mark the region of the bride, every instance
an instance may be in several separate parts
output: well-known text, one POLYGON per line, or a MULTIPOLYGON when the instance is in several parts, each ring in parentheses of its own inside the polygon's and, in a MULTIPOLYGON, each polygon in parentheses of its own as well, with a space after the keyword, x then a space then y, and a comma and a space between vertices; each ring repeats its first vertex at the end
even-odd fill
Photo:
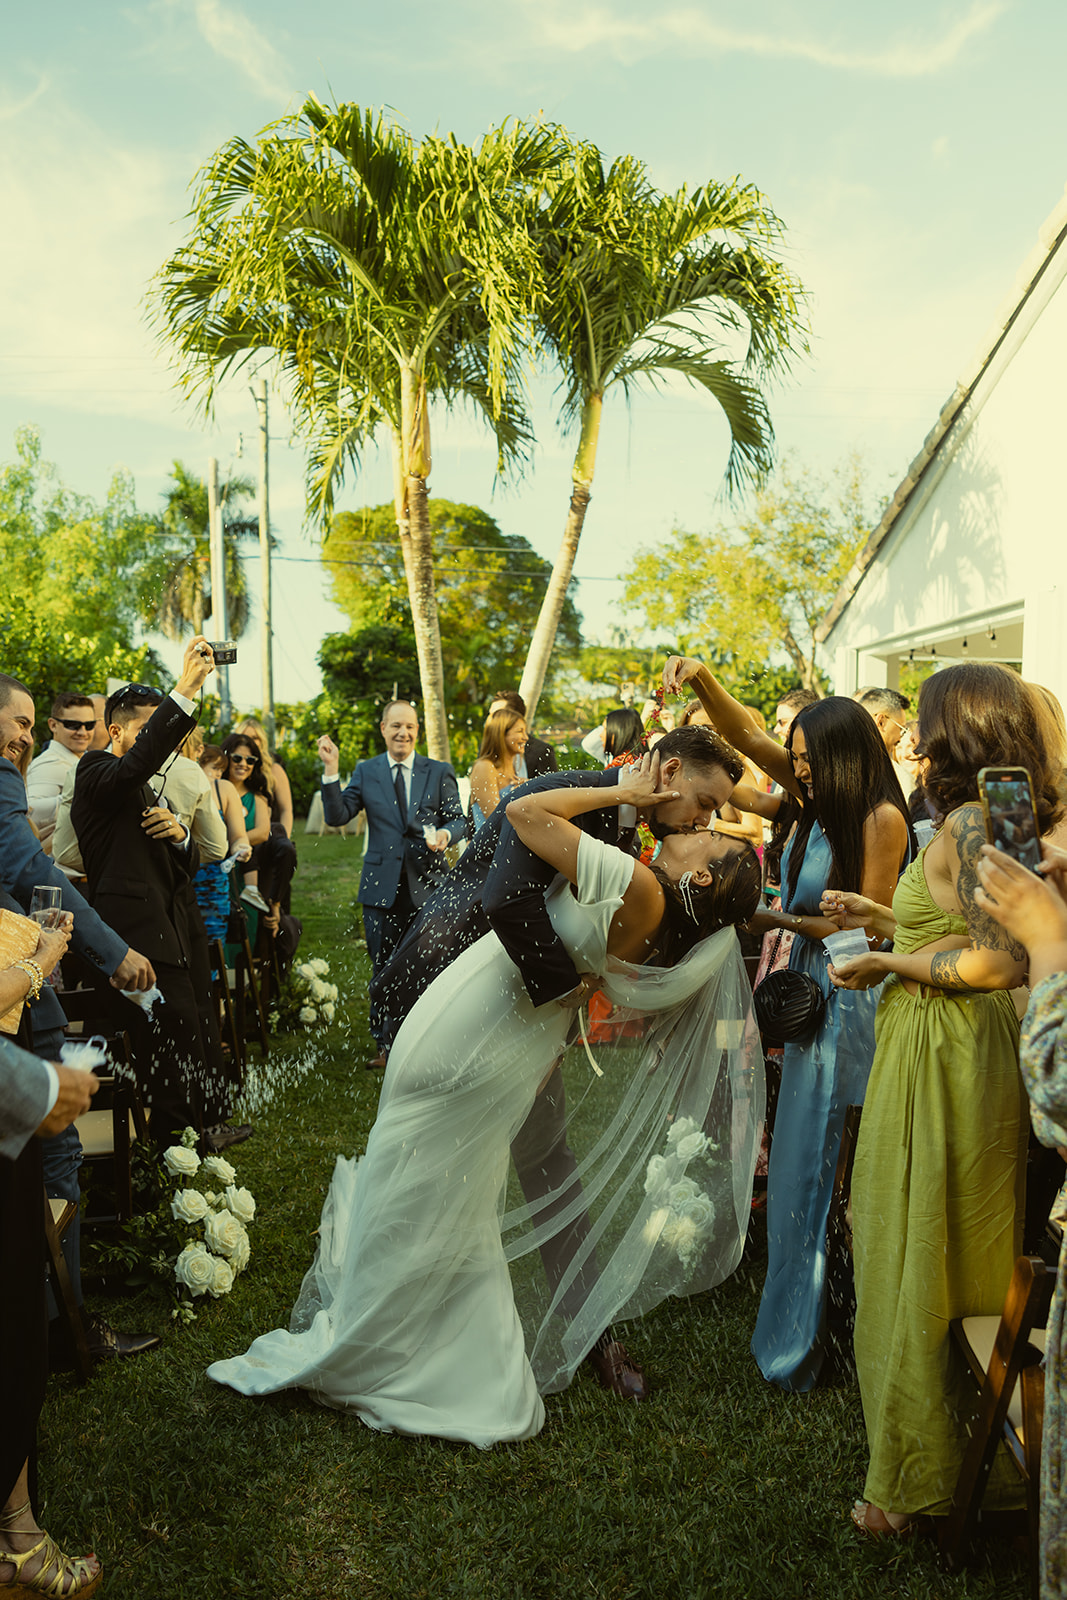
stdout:
POLYGON ((580 1186, 504 1213, 510 1143, 565 1047, 575 1014, 555 1002, 535 1007, 494 933, 481 938, 435 980, 406 1017, 390 1054, 376 1121, 362 1160, 338 1160, 322 1216, 319 1247, 289 1327, 258 1337, 245 1355, 212 1364, 208 1376, 252 1396, 300 1386, 324 1404, 356 1412, 373 1428, 469 1441, 480 1446, 534 1436, 544 1424, 542 1394, 563 1387, 605 1326, 618 1317, 639 1315, 670 1293, 692 1293, 722 1280, 741 1258, 763 1107, 762 1059, 748 1013, 748 987, 733 925, 751 916, 759 896, 759 865, 750 849, 705 832, 692 837, 695 865, 678 883, 581 831, 571 819, 613 803, 644 809, 678 797, 656 791, 658 759, 646 757, 613 787, 546 789, 510 802, 507 814, 521 840, 559 872, 545 899, 556 931, 576 963, 618 1005, 647 1018, 642 1042, 610 1054, 616 1111, 579 1167, 580 1186), (549 1289, 534 1264, 541 1244, 588 1206, 597 1218, 563 1280, 549 1289))

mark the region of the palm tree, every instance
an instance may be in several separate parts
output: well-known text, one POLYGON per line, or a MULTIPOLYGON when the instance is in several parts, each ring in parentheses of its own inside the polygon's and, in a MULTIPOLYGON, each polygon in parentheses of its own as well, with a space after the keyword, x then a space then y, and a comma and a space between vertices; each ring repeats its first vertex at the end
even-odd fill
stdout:
MULTIPOLYGON (((194 477, 180 460, 173 463, 172 487, 166 491, 161 523, 170 551, 160 594, 146 620, 175 641, 188 632, 201 633, 205 617, 213 612, 210 572, 209 503, 206 481, 194 477)), ((239 504, 255 494, 255 484, 248 478, 230 478, 219 484, 219 498, 223 513, 223 542, 226 583, 227 618, 224 632, 227 637, 240 638, 247 626, 249 611, 247 582, 238 547, 241 541, 258 539, 258 517, 244 515, 239 504)))
POLYGON ((193 212, 194 236, 162 267, 155 306, 163 330, 185 358, 184 383, 209 401, 222 375, 266 353, 278 362, 309 444, 308 505, 320 519, 330 515, 336 483, 383 423, 392 434, 395 466, 395 506, 416 639, 429 753, 447 759, 448 737, 426 497, 431 461, 429 410, 430 397, 475 406, 496 433, 500 469, 521 463, 531 438, 522 403, 520 365, 541 266, 522 212, 529 190, 559 164, 562 147, 555 130, 518 124, 487 133, 476 151, 451 138, 427 137, 417 144, 406 132, 349 104, 333 110, 310 98, 297 115, 265 131, 255 146, 236 138, 216 154, 200 174, 193 212))
POLYGON ((591 494, 605 394, 617 384, 627 398, 643 380, 658 388, 678 376, 702 388, 717 401, 729 425, 731 445, 724 479, 727 492, 763 479, 773 460, 773 432, 761 382, 784 367, 804 339, 798 309, 800 286, 772 252, 782 234, 780 224, 755 187, 736 182, 662 195, 649 185, 643 164, 626 156, 606 170, 596 146, 576 143, 563 178, 547 196, 537 218, 536 232, 543 268, 542 338, 562 370, 562 426, 579 425, 569 510, 561 544, 531 642, 520 690, 532 719, 540 695, 591 494), (725 353, 744 336, 748 349, 739 362, 725 353))

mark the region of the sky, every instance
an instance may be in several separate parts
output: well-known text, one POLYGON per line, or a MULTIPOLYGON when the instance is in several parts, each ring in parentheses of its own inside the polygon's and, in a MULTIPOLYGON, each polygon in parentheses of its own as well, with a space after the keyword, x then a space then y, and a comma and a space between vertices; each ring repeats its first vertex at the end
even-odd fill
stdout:
MULTIPOLYGON (((307 97, 388 109, 417 136, 435 129, 471 142, 506 118, 543 116, 598 144, 607 157, 634 154, 664 190, 739 176, 759 187, 786 226, 785 256, 810 295, 811 352, 769 395, 779 452, 824 475, 858 449, 874 496, 893 490, 984 335, 1067 180, 1061 82, 1067 37, 1063 0, 905 0, 886 8, 829 0, 689 0, 453 0, 446 6, 411 0, 401 10, 361 0, 306 0, 298 9, 272 0, 146 0, 128 4, 55 2, 8 13, 0 80, 0 461, 12 458, 14 429, 32 422, 68 485, 102 499, 116 468, 132 472, 140 507, 157 509, 175 458, 204 475, 211 455, 225 472, 256 473, 256 413, 246 378, 228 384, 209 423, 188 408, 144 312, 150 279, 186 235, 190 184, 199 165, 235 134, 250 139, 307 97)), ((638 549, 668 539, 673 528, 707 529, 732 513, 721 497, 727 432, 711 401, 685 388, 606 403, 594 491, 576 567, 588 640, 640 621, 621 612, 618 576, 638 549)), ((537 454, 521 483, 501 486, 490 441, 473 421, 435 415, 431 494, 480 505, 551 560, 563 531, 575 439, 559 434, 551 384, 533 391, 537 454)), ((323 634, 347 626, 330 598, 303 507, 303 456, 279 395, 271 391, 271 518, 281 543, 274 567, 275 697, 305 699, 321 687, 315 657, 323 634)), ((392 499, 391 461, 372 452, 338 496, 343 509, 392 499)), ((230 682, 241 707, 260 703, 258 577, 252 564, 255 619, 230 682)))

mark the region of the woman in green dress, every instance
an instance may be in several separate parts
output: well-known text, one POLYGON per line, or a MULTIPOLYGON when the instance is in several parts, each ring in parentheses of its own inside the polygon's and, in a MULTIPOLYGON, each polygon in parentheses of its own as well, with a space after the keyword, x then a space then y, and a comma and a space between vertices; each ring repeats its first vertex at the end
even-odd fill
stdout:
MULTIPOLYGON (((986 837, 976 778, 983 766, 1023 765, 1032 773, 1041 832, 1049 830, 1058 814, 1056 777, 1024 685, 1015 672, 991 663, 967 663, 938 672, 923 685, 918 708, 925 785, 944 819, 941 829, 902 876, 890 910, 855 896, 828 891, 823 911, 894 941, 891 951, 874 951, 830 970, 839 987, 862 988, 886 981, 876 1021, 876 1048, 857 1149, 852 1195, 857 1306, 855 1352, 870 1453, 864 1497, 852 1511, 857 1527, 875 1536, 907 1533, 919 1515, 946 1512, 961 1465, 969 1406, 966 1378, 947 1333, 956 1316, 999 1313, 1020 1245, 1028 1119, 1018 1065, 1019 1026, 1011 991, 1024 981, 1025 950, 977 900, 979 855, 986 837)), ((996 1470, 986 1502, 997 1499, 996 1470)))

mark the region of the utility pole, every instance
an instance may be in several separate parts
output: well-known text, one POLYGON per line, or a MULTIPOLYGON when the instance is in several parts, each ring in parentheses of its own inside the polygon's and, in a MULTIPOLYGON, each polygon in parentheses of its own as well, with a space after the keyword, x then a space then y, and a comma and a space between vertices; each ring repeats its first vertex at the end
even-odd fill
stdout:
POLYGON ((259 424, 260 446, 259 510, 259 533, 261 565, 262 639, 262 718, 266 731, 268 745, 273 745, 276 734, 273 684, 271 570, 269 509, 269 445, 267 384, 265 379, 258 379, 254 391, 259 424))
MULTIPOLYGON (((210 571, 212 598, 212 624, 215 640, 219 642, 228 638, 228 610, 226 600, 225 562, 223 538, 223 509, 219 498, 218 467, 217 457, 209 458, 208 486, 210 571)), ((222 722, 227 725, 231 719, 231 709, 228 665, 221 665, 216 668, 218 675, 222 722)))

